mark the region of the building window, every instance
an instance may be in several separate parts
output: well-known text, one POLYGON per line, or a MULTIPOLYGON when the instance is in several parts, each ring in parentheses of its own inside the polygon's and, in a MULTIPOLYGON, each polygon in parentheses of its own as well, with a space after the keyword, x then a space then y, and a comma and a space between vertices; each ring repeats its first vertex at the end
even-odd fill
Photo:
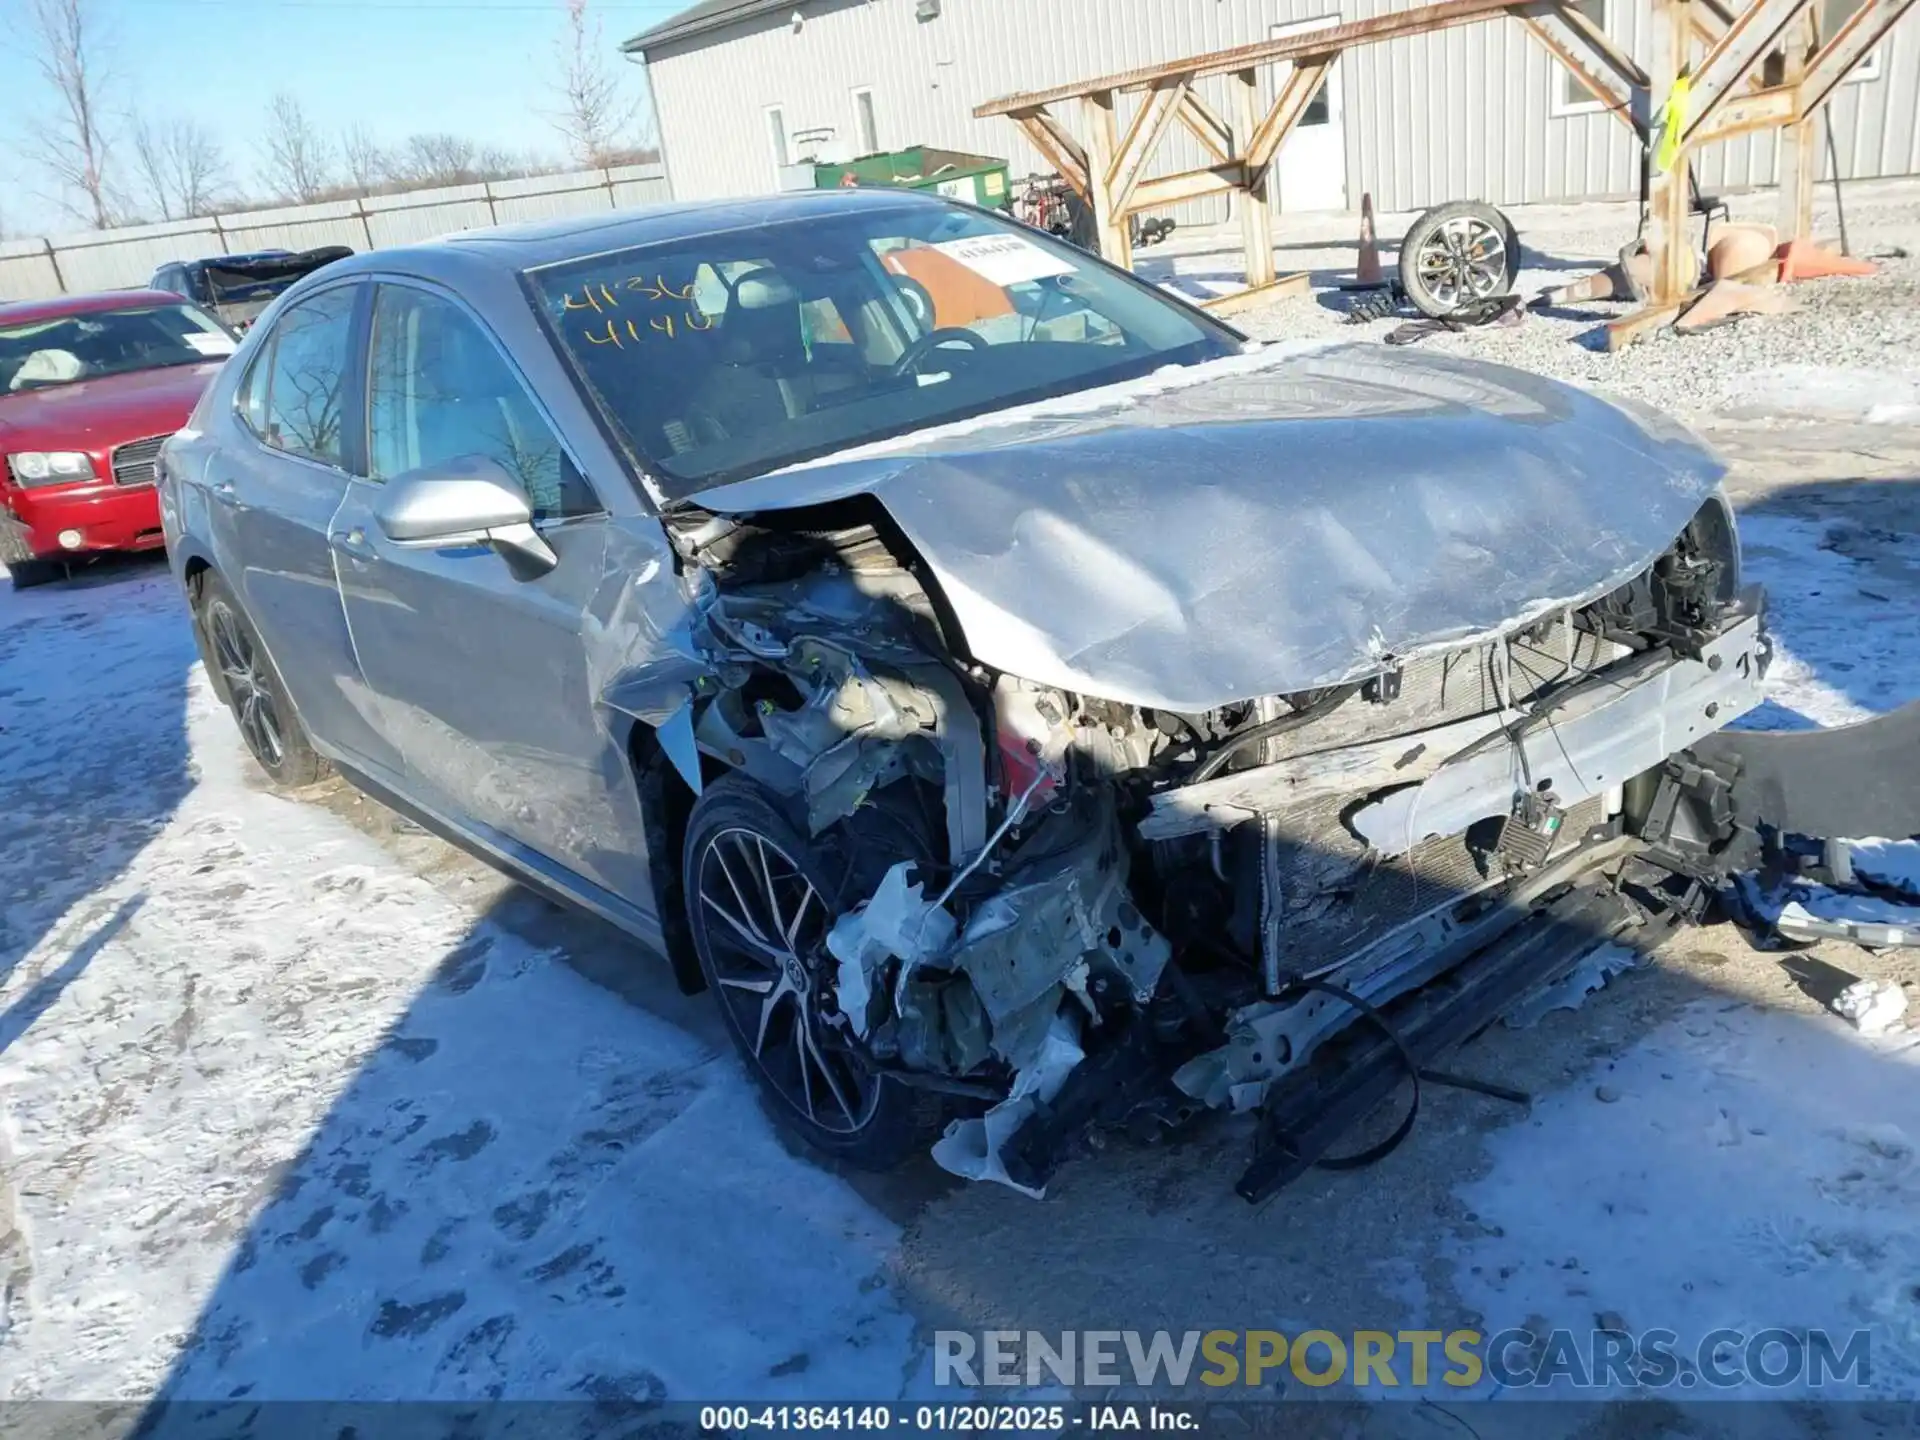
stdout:
POLYGON ((780 172, 792 162, 783 109, 779 107, 769 107, 766 111, 769 143, 776 181, 780 179, 780 172))
POLYGON ((855 113, 855 134, 857 153, 862 156, 876 154, 880 150, 872 89, 861 88, 852 91, 855 113))
MULTIPOLYGON (((1605 106, 1570 69, 1556 59, 1552 64, 1555 102, 1551 112, 1558 116, 1582 114, 1603 110, 1605 106)), ((1570 8, 1577 11, 1604 33, 1608 31, 1607 0, 1574 0, 1570 8)))
MULTIPOLYGON (((1820 19, 1821 39, 1823 44, 1837 34, 1842 25, 1861 7, 1863 0, 1823 0, 1820 19)), ((1868 82, 1880 79, 1883 45, 1875 45, 1846 77, 1844 83, 1868 82)))

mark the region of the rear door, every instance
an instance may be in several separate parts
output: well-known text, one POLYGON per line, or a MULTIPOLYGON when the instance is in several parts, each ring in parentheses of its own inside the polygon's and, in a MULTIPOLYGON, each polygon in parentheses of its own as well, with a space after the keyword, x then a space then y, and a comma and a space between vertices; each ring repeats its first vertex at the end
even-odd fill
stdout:
POLYGON ((353 643, 370 688, 378 695, 385 737, 447 818, 471 818, 623 898, 646 904, 645 844, 637 797, 624 754, 605 728, 587 655, 588 606, 602 586, 624 582, 605 572, 608 517, 552 422, 491 332, 467 306, 437 286, 382 278, 372 307, 368 360, 366 461, 333 526, 338 570, 353 643), (385 539, 372 515, 380 487, 401 473, 469 455, 493 458, 523 483, 534 505, 534 521, 560 563, 547 575, 522 580, 488 547, 401 547, 385 539))
POLYGON ((368 719, 366 696, 338 595, 329 538, 332 522, 349 485, 349 468, 357 465, 361 386, 357 380, 357 357, 371 285, 349 281, 318 291, 285 310, 251 359, 238 391, 231 442, 214 451, 207 475, 210 522, 224 575, 260 634, 305 726, 322 748, 363 764, 392 765, 398 761, 368 719))

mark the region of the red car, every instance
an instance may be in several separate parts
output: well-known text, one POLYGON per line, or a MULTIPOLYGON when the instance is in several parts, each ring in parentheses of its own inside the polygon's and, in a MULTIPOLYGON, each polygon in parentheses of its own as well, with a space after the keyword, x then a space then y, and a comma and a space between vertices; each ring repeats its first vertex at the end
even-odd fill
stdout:
POLYGON ((156 458, 163 441, 185 424, 200 394, 237 343, 231 332, 203 310, 174 294, 137 290, 0 305, 0 555, 17 589, 53 578, 81 557, 108 551, 134 551, 160 547, 163 539, 154 482, 156 458))

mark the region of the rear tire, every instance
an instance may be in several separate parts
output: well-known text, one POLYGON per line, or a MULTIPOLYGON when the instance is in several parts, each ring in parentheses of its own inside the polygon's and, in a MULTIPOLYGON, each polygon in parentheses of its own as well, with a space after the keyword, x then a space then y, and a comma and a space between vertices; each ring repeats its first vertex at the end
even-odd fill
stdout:
POLYGON ((849 1043, 837 1010, 837 963, 823 945, 845 886, 831 846, 808 839, 768 792, 743 775, 729 773, 703 789, 689 820, 683 854, 683 882, 689 927, 702 974, 720 1006, 727 1027, 778 1122, 815 1149, 854 1168, 889 1170, 933 1140, 944 1117, 939 1096, 877 1073, 849 1043))
POLYGON ((292 705, 285 686, 247 616, 219 576, 210 570, 202 573, 194 609, 196 637, 215 689, 233 714, 250 753, 277 789, 295 790, 311 786, 330 773, 328 765, 312 745, 292 705))

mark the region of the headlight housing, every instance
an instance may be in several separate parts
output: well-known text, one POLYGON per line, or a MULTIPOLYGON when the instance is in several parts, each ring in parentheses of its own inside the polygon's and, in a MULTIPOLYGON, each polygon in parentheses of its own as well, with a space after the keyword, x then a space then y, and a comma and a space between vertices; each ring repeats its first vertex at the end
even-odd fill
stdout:
POLYGON ((23 488, 68 483, 97 478, 91 458, 83 452, 19 452, 8 456, 8 466, 16 483, 23 488))

